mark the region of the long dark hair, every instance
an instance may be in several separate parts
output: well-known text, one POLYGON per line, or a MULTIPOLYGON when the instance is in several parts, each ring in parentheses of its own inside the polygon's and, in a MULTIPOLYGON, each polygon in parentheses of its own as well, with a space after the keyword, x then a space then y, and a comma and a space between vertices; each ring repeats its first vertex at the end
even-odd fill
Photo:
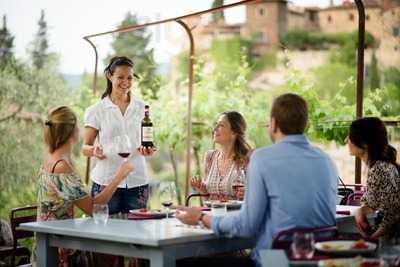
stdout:
POLYGON ((247 126, 246 122, 243 116, 238 112, 234 111, 222 112, 221 115, 225 115, 230 125, 232 130, 236 135, 236 139, 234 145, 234 156, 233 160, 237 163, 238 166, 242 166, 247 164, 249 159, 249 153, 252 149, 250 145, 247 142, 245 138, 245 134, 247 126))
POLYGON ((365 117, 353 121, 350 127, 349 134, 349 138, 352 143, 358 147, 362 149, 366 149, 368 154, 368 166, 373 166, 378 160, 394 164, 399 172, 400 174, 400 166, 396 162, 397 152, 395 148, 389 145, 388 141, 388 137, 386 128, 384 124, 379 118, 375 117, 365 117))
MULTIPOLYGON (((112 91, 112 84, 107 75, 113 75, 115 71, 118 66, 127 66, 133 68, 134 65, 132 59, 131 61, 128 57, 122 56, 112 57, 107 67, 104 69, 104 73, 106 77, 107 81, 107 86, 105 92, 102 94, 101 99, 102 99, 110 95, 112 91)), ((135 74, 133 74, 135 78, 140 78, 135 74)))

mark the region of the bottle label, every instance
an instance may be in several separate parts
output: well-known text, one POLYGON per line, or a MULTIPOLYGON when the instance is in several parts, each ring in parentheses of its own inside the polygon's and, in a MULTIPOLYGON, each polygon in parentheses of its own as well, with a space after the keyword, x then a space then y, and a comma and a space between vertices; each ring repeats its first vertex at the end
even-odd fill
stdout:
POLYGON ((145 142, 153 142, 153 127, 142 127, 143 136, 142 137, 142 141, 145 142))

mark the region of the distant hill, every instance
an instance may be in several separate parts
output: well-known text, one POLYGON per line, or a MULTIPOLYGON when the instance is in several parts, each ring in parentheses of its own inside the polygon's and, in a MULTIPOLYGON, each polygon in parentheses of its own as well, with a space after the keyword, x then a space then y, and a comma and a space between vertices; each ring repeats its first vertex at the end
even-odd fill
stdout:
POLYGON ((72 89, 74 89, 78 88, 81 84, 81 75, 73 74, 62 74, 65 81, 66 82, 68 87, 72 89))

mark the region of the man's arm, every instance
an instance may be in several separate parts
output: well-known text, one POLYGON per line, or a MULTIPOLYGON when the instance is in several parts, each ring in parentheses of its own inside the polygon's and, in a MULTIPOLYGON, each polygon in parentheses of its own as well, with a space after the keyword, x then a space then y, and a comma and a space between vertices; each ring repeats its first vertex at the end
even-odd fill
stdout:
POLYGON ((265 219, 268 206, 268 194, 267 189, 263 175, 259 167, 261 161, 257 152, 253 154, 249 164, 248 172, 246 176, 246 180, 247 184, 246 187, 245 200, 239 214, 231 216, 217 217, 211 218, 208 216, 203 216, 203 222, 206 226, 211 225, 213 231, 217 234, 233 236, 253 236, 259 232, 261 227, 265 223, 265 219))

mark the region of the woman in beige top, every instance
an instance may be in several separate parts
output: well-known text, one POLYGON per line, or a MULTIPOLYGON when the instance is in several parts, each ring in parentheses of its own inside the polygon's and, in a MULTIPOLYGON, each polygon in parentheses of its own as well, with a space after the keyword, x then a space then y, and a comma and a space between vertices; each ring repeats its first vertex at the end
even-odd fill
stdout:
POLYGON ((218 149, 207 152, 205 158, 205 175, 204 180, 196 176, 191 179, 191 184, 193 188, 202 193, 210 194, 210 198, 223 200, 232 199, 244 199, 244 175, 249 159, 249 155, 251 148, 245 139, 246 123, 242 115, 235 111, 231 111, 222 113, 219 118, 217 124, 213 130, 213 142, 218 145, 218 149), (243 186, 233 186, 235 185, 243 185, 243 186))

